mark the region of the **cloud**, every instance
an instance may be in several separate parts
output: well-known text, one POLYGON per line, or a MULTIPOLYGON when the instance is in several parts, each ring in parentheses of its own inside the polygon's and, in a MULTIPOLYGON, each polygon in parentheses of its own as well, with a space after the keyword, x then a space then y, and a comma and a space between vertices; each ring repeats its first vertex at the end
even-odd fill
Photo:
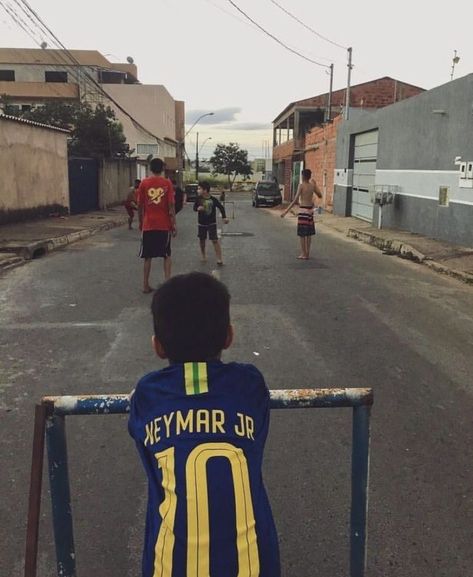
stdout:
POLYGON ((218 126, 219 129, 231 130, 240 131, 250 131, 269 130, 273 129, 271 123, 246 122, 236 122, 234 123, 228 123, 218 126))
POLYGON ((216 125, 237 120, 235 116, 241 112, 241 108, 237 107, 227 107, 225 108, 217 109, 212 111, 206 110, 191 110, 186 113, 186 124, 189 125, 193 124, 200 116, 213 112, 213 115, 206 116, 199 121, 199 124, 209 124, 216 125))

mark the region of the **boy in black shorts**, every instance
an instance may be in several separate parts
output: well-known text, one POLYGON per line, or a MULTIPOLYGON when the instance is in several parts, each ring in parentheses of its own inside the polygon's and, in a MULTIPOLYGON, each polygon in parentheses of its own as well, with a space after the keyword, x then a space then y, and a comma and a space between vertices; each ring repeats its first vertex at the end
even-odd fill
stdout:
POLYGON ((208 182, 200 182, 198 189, 198 195, 194 205, 194 211, 198 211, 198 235, 202 259, 202 263, 206 261, 206 243, 207 235, 213 243, 217 259, 217 265, 223 265, 221 245, 217 234, 216 209, 218 208, 225 224, 228 224, 224 206, 214 197, 210 195, 210 186, 208 182))

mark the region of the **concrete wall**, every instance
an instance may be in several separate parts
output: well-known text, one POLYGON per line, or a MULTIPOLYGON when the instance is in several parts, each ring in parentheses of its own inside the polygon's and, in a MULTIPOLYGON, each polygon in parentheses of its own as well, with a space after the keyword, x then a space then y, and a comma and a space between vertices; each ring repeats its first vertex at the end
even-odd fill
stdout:
MULTIPOLYGON (((455 165, 455 157, 461 156, 464 161, 473 161, 473 73, 412 98, 374 112, 355 115, 341 125, 338 133, 336 164, 338 169, 350 168, 352 143, 355 134, 374 129, 380 130, 375 185, 388 185, 396 189, 396 203, 383 209, 383 222, 386 227, 394 227, 457 243, 473 246, 473 229, 471 225, 473 214, 473 188, 460 187, 459 167, 455 165), (448 206, 439 205, 439 187, 448 187, 448 206)), ((334 213, 344 214, 343 209, 348 203, 350 187, 339 184, 335 187, 334 213)), ((378 220, 376 209, 373 221, 378 220)))
MULTIPOLYGON (((176 148, 169 143, 165 143, 164 139, 176 140, 176 110, 175 101, 163 85, 134 85, 104 84, 102 88, 137 121, 160 139, 160 145, 159 156, 176 157, 176 148)), ((136 150, 138 144, 149 144, 156 143, 156 139, 148 133, 142 130, 133 123, 129 117, 125 115, 110 102, 110 106, 115 110, 118 119, 123 124, 128 144, 136 150)))
POLYGON ((104 159, 101 164, 99 170, 99 208, 103 209, 121 204, 126 198, 128 194, 130 186, 132 186, 137 176, 137 165, 136 160, 112 159, 104 159))
POLYGON ((24 219, 44 216, 52 212, 69 210, 67 148, 67 133, 18 121, 0 117, 0 223, 19 221, 24 219))

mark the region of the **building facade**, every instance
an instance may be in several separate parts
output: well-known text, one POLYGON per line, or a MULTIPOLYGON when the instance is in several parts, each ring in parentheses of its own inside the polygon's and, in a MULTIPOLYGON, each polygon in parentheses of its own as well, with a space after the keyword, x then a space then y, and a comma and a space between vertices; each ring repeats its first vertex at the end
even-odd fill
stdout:
MULTIPOLYGON (((337 129, 346 106, 346 89, 333 91, 330 99, 327 93, 292 103, 285 108, 273 122, 273 173, 284 188, 284 198, 289 201, 296 191, 302 169, 307 168, 311 169, 323 193, 323 206, 328 210, 332 210, 333 200, 333 178, 335 166, 336 142, 337 129)), ((353 86, 350 91, 350 109, 374 110, 405 99, 423 92, 423 89, 388 77, 382 78, 353 86)))
POLYGON ((337 137, 334 206, 335 214, 354 216, 372 222, 374 226, 397 228, 464 245, 473 246, 473 126, 473 73, 406 100, 373 112, 358 111, 339 126, 337 137))
POLYGON ((184 121, 184 102, 174 100, 163 85, 144 85, 139 82, 137 68, 132 59, 125 63, 112 63, 97 51, 89 50, 21 49, 0 48, 0 95, 5 95, 9 104, 25 111, 49 101, 101 103, 112 108, 124 128, 124 132, 132 153, 141 162, 143 174, 146 161, 149 156, 159 156, 164 159, 170 171, 174 172, 182 166, 182 156, 184 121))

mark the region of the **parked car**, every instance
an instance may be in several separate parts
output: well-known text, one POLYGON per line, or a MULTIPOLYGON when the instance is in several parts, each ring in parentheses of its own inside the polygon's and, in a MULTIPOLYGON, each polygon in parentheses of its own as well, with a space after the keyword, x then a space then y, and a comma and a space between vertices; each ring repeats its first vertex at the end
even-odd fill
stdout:
POLYGON ((196 200, 197 196, 198 183, 190 183, 185 185, 185 189, 186 199, 188 202, 192 201, 192 202, 196 200))
POLYGON ((257 183, 253 193, 252 204, 254 207, 265 206, 275 206, 282 203, 282 195, 278 183, 271 181, 261 181, 257 183))

